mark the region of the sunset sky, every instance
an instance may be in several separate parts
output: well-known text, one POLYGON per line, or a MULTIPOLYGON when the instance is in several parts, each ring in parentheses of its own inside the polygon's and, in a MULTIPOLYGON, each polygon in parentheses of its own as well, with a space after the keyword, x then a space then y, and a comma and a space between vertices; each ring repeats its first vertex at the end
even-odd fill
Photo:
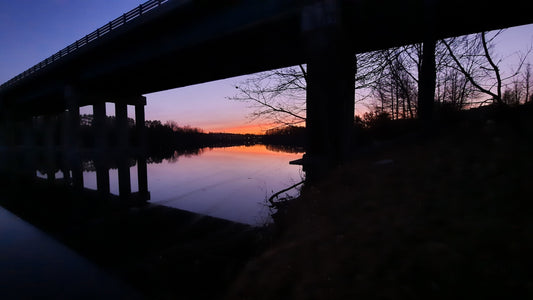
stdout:
MULTIPOLYGON (((11 1, 2 0, 0 4, 0 84, 8 80, 53 54, 78 39, 144 2, 145 0, 18 0, 11 1)), ((175 120, 179 124, 202 128, 206 131, 229 132, 259 132, 269 128, 269 124, 251 123, 247 116, 252 112, 247 103, 231 101, 226 98, 235 95, 235 86, 246 77, 242 76, 147 95, 146 120, 175 120)), ((533 42, 533 24, 508 30, 500 39, 498 45, 504 56, 508 56, 518 49, 525 49, 533 42)), ((108 114, 112 114, 114 109, 109 105, 108 114)), ((90 113, 90 110, 82 109, 82 113, 90 113)))

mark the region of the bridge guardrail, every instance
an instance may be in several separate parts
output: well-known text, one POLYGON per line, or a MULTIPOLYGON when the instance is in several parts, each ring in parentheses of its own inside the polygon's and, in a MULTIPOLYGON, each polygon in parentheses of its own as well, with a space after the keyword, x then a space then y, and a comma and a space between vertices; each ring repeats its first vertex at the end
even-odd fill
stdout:
POLYGON ((30 68, 4 83, 0 85, 0 89, 7 87, 42 69, 52 63, 90 43, 133 20, 152 10, 157 8, 163 4, 172 0, 150 0, 125 13, 121 16, 115 19, 78 40, 30 68))

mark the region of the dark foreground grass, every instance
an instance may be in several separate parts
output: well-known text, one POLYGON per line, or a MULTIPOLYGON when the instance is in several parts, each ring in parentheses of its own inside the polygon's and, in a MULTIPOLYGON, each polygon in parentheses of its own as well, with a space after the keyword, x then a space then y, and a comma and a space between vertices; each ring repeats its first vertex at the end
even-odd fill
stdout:
POLYGON ((300 198, 291 203, 285 215, 279 239, 264 253, 250 262, 230 291, 229 299, 497 299, 533 299, 533 115, 529 106, 521 109, 489 113, 486 118, 459 120, 450 125, 436 127, 430 137, 422 137, 368 154, 332 172, 322 182, 304 189, 300 198))

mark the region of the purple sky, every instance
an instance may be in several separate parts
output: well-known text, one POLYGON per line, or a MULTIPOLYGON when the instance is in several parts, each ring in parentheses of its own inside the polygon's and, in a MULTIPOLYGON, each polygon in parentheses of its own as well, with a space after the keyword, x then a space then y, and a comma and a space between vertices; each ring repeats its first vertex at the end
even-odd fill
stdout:
MULTIPOLYGON (((144 2, 146 0, 1 0, 0 5, 0 84, 8 80, 78 39, 144 2)), ((208 131, 220 131, 225 129, 252 126, 246 116, 251 112, 246 103, 231 101, 225 98, 235 95, 235 87, 244 77, 228 79, 172 90, 147 95, 146 120, 175 120, 181 125, 189 125, 202 128, 208 131)), ((509 56, 518 49, 525 49, 533 42, 533 24, 507 30, 500 39, 498 45, 504 56, 509 56)), ((267 129, 263 126, 259 128, 267 129)))

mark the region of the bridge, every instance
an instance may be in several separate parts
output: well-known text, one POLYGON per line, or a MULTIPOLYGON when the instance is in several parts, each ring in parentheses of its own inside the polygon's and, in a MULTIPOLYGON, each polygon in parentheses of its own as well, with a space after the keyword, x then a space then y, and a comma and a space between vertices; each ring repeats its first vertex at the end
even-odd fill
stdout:
MULTIPOLYGON (((307 126, 309 133, 308 157, 337 162, 343 160, 351 144, 350 129, 354 115, 354 78, 356 71, 353 54, 402 45, 421 42, 429 46, 438 39, 525 24, 533 23, 528 1, 510 0, 496 7, 480 0, 217 0, 150 0, 80 39, 0 86, 0 113, 3 145, 15 145, 14 132, 30 132, 36 116, 42 118, 45 125, 61 123, 65 129, 60 140, 66 149, 77 148, 77 129, 79 122, 79 107, 92 104, 97 128, 105 133, 105 102, 115 103, 117 121, 126 133, 127 123, 127 105, 134 105, 139 137, 143 134, 145 94, 240 75, 306 63, 308 68, 307 89, 307 126)), ((426 90, 426 98, 432 97, 431 82, 435 72, 434 57, 425 54, 422 71, 421 93, 426 90)), ((51 132, 47 138, 51 147, 54 143, 51 132)), ((128 141, 124 134, 119 144, 125 145, 128 141)), ((24 140, 24 144, 31 145, 31 141, 24 140)))

